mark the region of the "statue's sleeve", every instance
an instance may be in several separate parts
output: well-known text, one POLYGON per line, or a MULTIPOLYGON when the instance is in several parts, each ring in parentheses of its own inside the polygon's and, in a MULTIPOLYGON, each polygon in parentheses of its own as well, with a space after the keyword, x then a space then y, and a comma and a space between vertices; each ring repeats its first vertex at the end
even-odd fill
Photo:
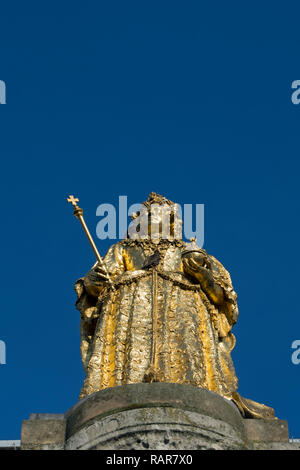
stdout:
MULTIPOLYGON (((99 285, 96 292, 92 295, 92 291, 89 287, 88 275, 77 280, 74 287, 77 295, 76 307, 80 312, 80 330, 81 346, 80 346, 83 365, 85 369, 89 359, 90 352, 90 348, 93 338, 97 321, 99 317, 99 313, 101 300, 101 294, 105 289, 105 283, 99 285)), ((123 259, 123 255, 122 246, 118 243, 111 246, 104 258, 106 268, 112 280, 126 270, 123 259)), ((97 266, 98 262, 97 261, 91 269, 93 269, 97 266)))

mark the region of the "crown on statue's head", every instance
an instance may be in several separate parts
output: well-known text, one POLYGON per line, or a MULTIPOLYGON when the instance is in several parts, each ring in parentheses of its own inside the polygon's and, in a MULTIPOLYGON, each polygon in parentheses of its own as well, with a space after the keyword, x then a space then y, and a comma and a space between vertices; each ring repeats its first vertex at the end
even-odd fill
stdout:
MULTIPOLYGON (((142 203, 142 205, 148 211, 150 211, 152 205, 162 205, 175 206, 175 204, 174 203, 163 196, 152 191, 149 195, 147 200, 142 203)), ((136 219, 140 214, 140 211, 139 211, 132 214, 131 217, 132 220, 136 219)))
POLYGON ((148 197, 148 198, 145 202, 141 203, 148 208, 150 208, 152 204, 164 205, 166 204, 172 206, 174 205, 174 203, 163 196, 154 192, 151 192, 148 197))

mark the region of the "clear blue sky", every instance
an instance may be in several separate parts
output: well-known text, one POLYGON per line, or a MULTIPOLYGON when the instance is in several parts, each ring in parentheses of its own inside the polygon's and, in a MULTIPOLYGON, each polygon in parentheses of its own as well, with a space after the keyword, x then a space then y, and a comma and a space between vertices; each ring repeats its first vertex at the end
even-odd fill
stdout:
MULTIPOLYGON (((233 356, 242 395, 274 407, 278 417, 289 421, 290 436, 300 437, 299 398, 300 366, 291 363, 292 341, 300 339, 299 302, 300 225, 299 221, 300 107, 291 103, 291 82, 300 78, 299 38, 299 3, 279 4, 268 2, 165 2, 57 2, 7 2, 1 5, 0 54, 0 77, 7 85, 7 105, 0 105, 1 205, 1 299, 0 338, 7 344, 7 365, 0 365, 0 439, 19 439, 22 420, 34 412, 63 413, 76 402, 84 378, 79 351, 79 314, 75 309, 74 281, 86 272, 94 261, 93 255, 65 199, 68 194, 78 194, 93 235, 97 224, 96 207, 103 202, 117 203, 119 195, 127 195, 130 204, 143 201, 150 191, 156 191, 179 203, 205 203, 205 249, 219 259, 231 273, 238 296, 240 316, 234 331, 238 341, 233 356)), ((97 241, 100 251, 104 254, 111 242, 97 241)))

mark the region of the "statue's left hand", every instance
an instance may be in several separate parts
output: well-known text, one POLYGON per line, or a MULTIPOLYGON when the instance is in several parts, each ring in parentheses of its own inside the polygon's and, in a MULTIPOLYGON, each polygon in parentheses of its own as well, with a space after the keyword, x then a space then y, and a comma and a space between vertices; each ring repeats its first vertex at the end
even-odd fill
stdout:
POLYGON ((210 261, 209 261, 207 256, 200 252, 194 252, 186 253, 183 257, 184 260, 189 264, 190 268, 198 269, 199 267, 203 267, 209 269, 211 268, 210 261))
POLYGON ((214 280, 209 262, 203 254, 199 252, 192 252, 187 254, 183 258, 183 265, 185 272, 193 277, 198 281, 205 292, 209 297, 215 304, 219 304, 223 303, 224 299, 224 293, 222 287, 217 284, 214 280))

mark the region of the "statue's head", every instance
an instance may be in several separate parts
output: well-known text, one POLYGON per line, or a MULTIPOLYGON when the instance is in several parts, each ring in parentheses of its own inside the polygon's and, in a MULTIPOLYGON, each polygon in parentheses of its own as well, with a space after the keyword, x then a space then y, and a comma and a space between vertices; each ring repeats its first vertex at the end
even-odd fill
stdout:
POLYGON ((181 210, 179 205, 154 192, 151 192, 147 200, 142 203, 140 210, 131 216, 133 221, 128 230, 128 234, 130 238, 150 238, 154 241, 158 241, 161 239, 166 239, 173 240, 182 238, 182 225, 181 210))

